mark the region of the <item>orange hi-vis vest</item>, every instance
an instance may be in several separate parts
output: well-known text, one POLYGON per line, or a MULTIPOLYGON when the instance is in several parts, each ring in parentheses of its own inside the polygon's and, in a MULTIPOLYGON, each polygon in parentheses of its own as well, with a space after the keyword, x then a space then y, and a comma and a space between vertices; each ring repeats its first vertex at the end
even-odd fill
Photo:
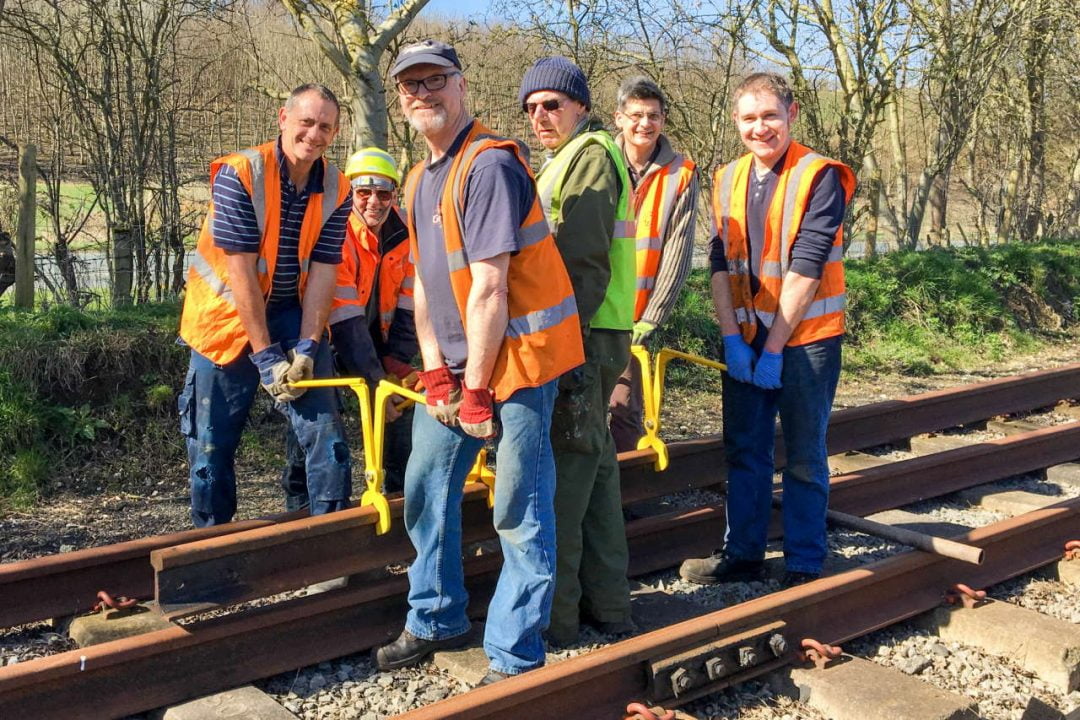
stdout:
POLYGON ((663 242, 677 201, 691 184, 696 167, 694 163, 678 153, 668 164, 650 173, 634 191, 633 200, 636 217, 636 288, 633 320, 637 322, 643 315, 654 287, 661 256, 663 242))
MULTIPOLYGON (((180 328, 180 336, 192 348, 218 365, 226 364, 236 359, 248 344, 248 336, 241 323, 229 282, 225 251, 214 245, 213 230, 213 201, 203 224, 195 252, 191 256, 180 328)), ((237 152, 215 159, 210 166, 211 189, 218 171, 225 165, 233 167, 251 198, 261 238, 257 269, 259 285, 264 298, 269 297, 277 257, 280 228, 281 177, 275 152, 276 140, 237 152)), ((300 268, 298 291, 302 295, 306 284, 311 253, 323 227, 350 192, 349 184, 343 174, 327 160, 319 160, 324 163, 323 192, 310 194, 300 231, 298 253, 300 268), (324 203, 324 196, 335 199, 324 203)))
MULTIPOLYGON (((365 316, 378 273, 378 307, 380 327, 384 341, 388 340, 391 325, 397 309, 414 310, 413 293, 415 268, 409 258, 409 243, 404 240, 380 256, 380 239, 355 212, 350 214, 342 254, 342 263, 338 266, 337 283, 329 319, 331 325, 352 317, 365 316)), ((390 213, 397 213, 397 208, 391 208, 390 213)))
MULTIPOLYGON (((489 383, 497 402, 505 401, 518 389, 543 385, 585 362, 579 317, 571 283, 538 199, 534 198, 530 211, 519 228, 520 244, 518 252, 510 257, 507 280, 509 320, 489 383)), ((465 329, 469 321, 466 310, 472 279, 463 239, 465 186, 473 162, 480 152, 492 149, 511 150, 532 179, 532 174, 522 149, 516 141, 497 136, 475 120, 461 148, 454 158, 440 199, 440 211, 452 291, 465 329)), ((412 254, 419 264, 420 253, 413 218, 415 195, 424 166, 421 162, 410 171, 405 188, 405 204, 412 254)))
MULTIPOLYGON (((756 294, 751 294, 750 265, 747 237, 747 193, 750 174, 753 170, 753 155, 748 153, 737 160, 717 169, 714 179, 712 203, 715 228, 724 245, 735 314, 745 341, 751 342, 756 332, 755 315, 767 327, 771 327, 778 311, 783 280, 790 262, 792 247, 807 209, 815 178, 828 167, 836 167, 839 172, 846 202, 850 202, 855 190, 856 180, 852 170, 840 162, 825 157, 796 142, 791 142, 766 217, 759 277, 760 287, 756 294)), ((842 262, 843 246, 843 227, 837 232, 812 303, 788 341, 788 346, 798 346, 843 334, 845 326, 846 288, 842 262)))

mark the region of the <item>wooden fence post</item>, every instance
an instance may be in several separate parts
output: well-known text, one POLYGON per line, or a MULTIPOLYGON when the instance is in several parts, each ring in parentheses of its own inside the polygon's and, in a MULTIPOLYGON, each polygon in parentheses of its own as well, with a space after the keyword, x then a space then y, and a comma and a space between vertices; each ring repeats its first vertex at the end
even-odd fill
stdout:
POLYGON ((36 145, 28 144, 20 148, 18 193, 19 201, 19 212, 16 233, 16 273, 14 302, 16 307, 33 310, 34 302, 34 286, 35 270, 34 266, 36 225, 36 182, 37 178, 36 157, 36 145))

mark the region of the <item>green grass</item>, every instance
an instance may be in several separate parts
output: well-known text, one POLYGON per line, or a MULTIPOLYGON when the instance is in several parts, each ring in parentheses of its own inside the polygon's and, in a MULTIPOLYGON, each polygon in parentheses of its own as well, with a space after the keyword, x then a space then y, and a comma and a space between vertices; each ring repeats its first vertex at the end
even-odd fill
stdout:
MULTIPOLYGON (((849 305, 844 367, 847 372, 891 371, 918 375, 961 369, 1038 349, 1040 345, 1073 333, 1080 319, 1080 244, 1073 242, 1053 242, 1038 244, 1007 244, 988 249, 973 248, 892 253, 868 260, 852 260, 845 263, 849 305)), ((672 317, 658 333, 656 346, 668 346, 715 358, 720 356, 721 339, 713 318, 707 270, 693 271, 672 317)), ((672 382, 701 389, 714 383, 699 370, 675 367, 670 374, 672 382)))

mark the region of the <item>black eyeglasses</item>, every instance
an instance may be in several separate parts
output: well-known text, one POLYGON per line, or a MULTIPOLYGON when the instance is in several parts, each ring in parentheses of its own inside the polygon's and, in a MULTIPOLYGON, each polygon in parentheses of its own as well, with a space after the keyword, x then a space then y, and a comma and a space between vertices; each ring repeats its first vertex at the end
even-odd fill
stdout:
POLYGON ((390 190, 375 189, 367 187, 358 187, 353 190, 354 194, 360 198, 370 198, 373 193, 381 202, 391 202, 394 196, 394 192, 390 190))
POLYGON ((397 82, 397 87, 400 93, 411 95, 415 95, 422 85, 428 92, 435 92, 445 88, 449 77, 461 74, 458 72, 436 74, 419 80, 401 80, 397 82))
POLYGON ((541 107, 547 112, 554 112, 560 109, 563 105, 565 101, 561 99, 550 99, 537 103, 527 102, 522 106, 527 115, 532 116, 534 113, 537 107, 541 107))

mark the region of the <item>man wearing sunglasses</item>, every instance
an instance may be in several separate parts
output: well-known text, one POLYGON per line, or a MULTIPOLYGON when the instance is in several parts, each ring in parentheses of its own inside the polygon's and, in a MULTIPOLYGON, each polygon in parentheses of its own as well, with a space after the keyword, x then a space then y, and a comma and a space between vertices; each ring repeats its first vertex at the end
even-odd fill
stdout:
POLYGON ((374 654, 379 669, 388 670, 416 664, 438 649, 467 644, 470 630, 461 552, 463 483, 481 447, 498 433, 493 518, 502 549, 502 568, 488 611, 483 646, 491 665, 484 684, 541 666, 546 659, 542 635, 549 618, 555 568, 554 467, 549 427, 559 376, 583 362, 579 322, 570 281, 543 214, 524 150, 517 141, 498 137, 471 116, 465 104, 467 86, 456 51, 444 43, 428 39, 402 49, 391 69, 405 118, 424 138, 431 155, 413 168, 406 182, 404 200, 411 250, 416 265, 415 320, 424 371, 420 373, 426 392, 426 412, 415 412, 412 451, 406 470, 404 524, 418 555, 409 568, 409 611, 402 635, 374 654))
MULTIPOLYGON (((385 151, 371 146, 351 155, 344 170, 352 189, 352 203, 330 316, 331 341, 339 372, 346 377, 363 377, 372 389, 384 378, 413 387, 417 377, 410 363, 418 351, 413 313, 414 267, 409 258, 408 233, 394 203, 401 178, 394 159, 385 151)), ((397 493, 403 489, 405 468, 411 447, 412 408, 401 413, 392 402, 387 404, 384 449, 384 491, 397 493)), ((288 510, 308 506, 303 452, 290 428, 286 439, 286 464, 282 479, 288 510)))
MULTIPOLYGON (((653 81, 642 76, 625 79, 618 90, 615 122, 620 131, 615 140, 624 154, 632 184, 636 226, 636 289, 631 344, 644 344, 659 325, 664 322, 673 310, 690 269, 693 247, 698 190, 696 164, 674 151, 663 131, 667 116, 668 104, 665 95, 653 81)), ((643 433, 643 402, 639 362, 633 359, 618 380, 610 399, 611 429, 617 452, 634 450, 643 433)))
POLYGON ((562 646, 575 642, 582 618, 608 634, 632 631, 627 573, 628 556, 615 445, 608 427, 607 406, 616 381, 628 364, 635 282, 634 235, 630 202, 631 185, 621 151, 599 121, 590 116, 590 93, 584 72, 567 58, 556 56, 539 59, 524 75, 518 99, 547 155, 537 178, 538 192, 573 284, 584 339, 586 364, 561 377, 552 424, 552 440, 557 466, 556 511, 558 571, 548 639, 562 646))

